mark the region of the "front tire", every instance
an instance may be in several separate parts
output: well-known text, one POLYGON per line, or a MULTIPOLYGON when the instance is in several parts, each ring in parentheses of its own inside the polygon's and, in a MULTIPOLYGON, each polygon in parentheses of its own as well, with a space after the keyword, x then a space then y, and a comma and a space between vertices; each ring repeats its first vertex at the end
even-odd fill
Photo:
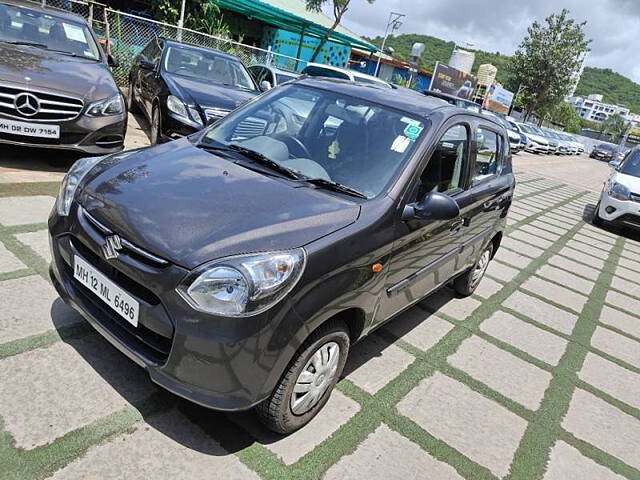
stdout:
POLYGON ((134 85, 132 81, 129 84, 129 88, 127 94, 126 100, 127 108, 128 112, 132 113, 137 113, 139 110, 138 106, 135 99, 134 85))
POLYGON ((603 221, 602 217, 600 217, 599 213, 601 202, 599 201, 595 207, 593 214, 593 218, 592 222, 594 226, 601 227, 602 227, 604 222, 603 221))
POLYGON ((295 355, 269 398, 255 408, 260 420, 268 429, 281 434, 289 434, 299 429, 311 421, 326 404, 335 385, 339 379, 347 359, 350 343, 347 326, 341 321, 335 320, 323 325, 306 340, 295 355))
POLYGON ((489 242, 481 254, 475 265, 464 274, 454 280, 453 287, 457 294, 462 297, 467 297, 473 294, 484 276, 491 260, 493 255, 493 242, 489 242))

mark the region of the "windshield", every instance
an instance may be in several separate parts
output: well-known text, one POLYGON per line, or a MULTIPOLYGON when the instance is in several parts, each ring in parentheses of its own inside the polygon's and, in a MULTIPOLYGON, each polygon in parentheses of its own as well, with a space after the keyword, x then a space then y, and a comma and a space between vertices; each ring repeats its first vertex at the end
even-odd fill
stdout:
POLYGON ((100 59, 99 49, 89 29, 84 25, 46 13, 16 6, 0 4, 0 42, 4 42, 20 44, 31 44, 35 47, 96 60, 100 59))
POLYGON ((169 46, 164 61, 164 69, 169 73, 220 84, 232 86, 249 90, 255 90, 255 86, 248 72, 240 61, 227 58, 214 52, 190 48, 182 46, 178 47, 169 46))
POLYGON ((360 99, 320 89, 291 84, 262 97, 222 119, 204 135, 201 144, 210 147, 237 145, 253 150, 304 177, 324 180, 340 184, 362 193, 369 199, 380 194, 415 148, 425 128, 425 123, 405 113, 360 99))
POLYGON ((619 172, 623 174, 638 177, 640 177, 640 150, 635 150, 626 156, 626 157, 622 162, 619 168, 619 172))
POLYGON ((539 134, 531 127, 531 126, 523 124, 521 124, 521 129, 526 133, 537 135, 539 134))
POLYGON ((296 78, 297 77, 293 75, 289 75, 277 72, 275 75, 276 76, 277 84, 279 85, 296 78))

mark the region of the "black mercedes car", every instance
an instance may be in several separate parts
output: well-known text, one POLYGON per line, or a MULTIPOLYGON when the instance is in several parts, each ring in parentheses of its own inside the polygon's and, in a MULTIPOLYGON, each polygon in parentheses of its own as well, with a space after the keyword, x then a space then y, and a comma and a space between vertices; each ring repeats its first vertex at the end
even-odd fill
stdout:
POLYGON ((127 124, 127 115, 124 100, 108 67, 117 65, 115 59, 103 51, 87 22, 81 17, 41 6, 37 3, 14 0, 0 0, 0 143, 72 150, 90 154, 105 154, 122 150, 127 124))
POLYGON ((255 81, 238 57, 210 49, 190 45, 162 38, 154 38, 135 58, 131 69, 127 100, 128 109, 134 113, 140 108, 151 124, 150 141, 154 144, 188 135, 223 117, 243 103, 251 99, 260 93, 255 81))
POLYGON ((302 78, 273 89, 196 134, 155 147, 76 162, 65 179, 48 224, 52 251, 51 278, 60 295, 121 351, 148 371, 153 381, 176 394, 212 409, 232 411, 256 407, 260 418, 274 431, 288 433, 308 423, 325 404, 342 371, 352 344, 450 281, 459 296, 472 295, 500 245, 515 186, 506 131, 495 119, 453 106, 439 99, 340 80, 302 78))

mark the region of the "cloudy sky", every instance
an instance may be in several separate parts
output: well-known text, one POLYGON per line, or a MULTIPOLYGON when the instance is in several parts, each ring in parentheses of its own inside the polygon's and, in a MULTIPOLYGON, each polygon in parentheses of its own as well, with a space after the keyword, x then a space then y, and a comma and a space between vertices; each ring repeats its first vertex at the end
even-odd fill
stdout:
POLYGON ((497 0, 489 1, 467 0, 377 0, 371 5, 364 0, 352 0, 350 9, 343 20, 343 25, 357 33, 369 36, 383 35, 390 11, 405 13, 404 23, 398 33, 416 33, 430 35, 459 43, 472 42, 477 49, 510 54, 514 52, 533 20, 541 21, 550 14, 567 7, 576 20, 587 21, 586 31, 589 38, 593 39, 587 65, 610 68, 627 76, 640 84, 640 43, 637 36, 640 31, 640 0, 497 0))

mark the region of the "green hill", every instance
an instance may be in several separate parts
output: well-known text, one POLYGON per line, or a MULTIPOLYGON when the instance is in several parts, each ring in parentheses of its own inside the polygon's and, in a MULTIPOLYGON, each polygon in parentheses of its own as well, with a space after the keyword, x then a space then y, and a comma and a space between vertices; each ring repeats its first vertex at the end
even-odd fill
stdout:
POLYGON ((639 85, 626 77, 609 69, 586 67, 576 90, 576 95, 580 95, 584 96, 595 93, 604 95, 604 102, 609 103, 623 105, 631 109, 631 112, 640 113, 640 85, 639 85))
MULTIPOLYGON (((586 95, 594 93, 603 94, 605 102, 628 106, 634 113, 640 113, 640 85, 624 76, 609 69, 587 67, 582 76, 576 91, 576 95, 586 95)), ((448 42, 431 36, 414 34, 405 34, 396 36, 389 36, 386 45, 395 49, 394 57, 408 61, 412 44, 418 42, 425 43, 425 50, 420 62, 421 67, 431 71, 435 68, 436 61, 448 63, 455 46, 454 42, 448 42)), ((509 74, 507 67, 510 61, 510 56, 483 51, 475 50, 476 56, 474 67, 474 73, 481 64, 490 63, 498 67, 497 80, 501 83, 509 86, 509 74)), ((382 42, 382 37, 368 38, 367 40, 380 47, 382 42)))

